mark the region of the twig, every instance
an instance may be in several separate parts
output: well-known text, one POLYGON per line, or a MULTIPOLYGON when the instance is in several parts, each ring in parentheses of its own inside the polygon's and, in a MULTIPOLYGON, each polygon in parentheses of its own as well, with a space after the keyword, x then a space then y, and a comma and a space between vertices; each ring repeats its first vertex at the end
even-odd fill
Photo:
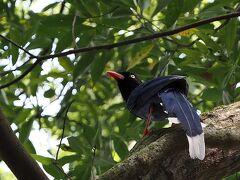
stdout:
POLYGON ((22 50, 27 54, 31 57, 29 58, 34 58, 38 57, 34 55, 19 45, 10 39, 0 34, 0 37, 6 41, 12 44, 18 48, 22 50))
POLYGON ((7 83, 0 86, 0 89, 2 89, 10 86, 16 83, 22 79, 36 67, 41 61, 41 59, 37 59, 28 69, 15 79, 7 83))
POLYGON ((59 144, 56 155, 56 160, 55 158, 56 162, 58 160, 58 156, 62 142, 64 136, 65 128, 66 121, 67 117, 67 112, 68 114, 69 109, 74 101, 73 99, 68 105, 66 109, 66 110, 63 123, 62 132, 61 138, 59 144))
POLYGON ((65 7, 66 1, 62 1, 61 3, 61 7, 59 13, 62 14, 63 14, 64 9, 65 7))
POLYGON ((96 146, 95 144, 92 148, 93 152, 91 164, 91 172, 92 180, 95 180, 93 169, 95 157, 96 157, 96 146))
POLYGON ((75 13, 74 18, 72 24, 72 37, 75 48, 78 48, 76 41, 75 32, 75 27, 77 16, 75 13))
POLYGON ((60 168, 57 164, 58 157, 62 142, 64 135, 66 122, 67 116, 67 112, 68 114, 69 109, 74 101, 73 99, 68 105, 66 109, 66 110, 63 123, 62 132, 61 138, 59 143, 57 151, 54 165, 67 177, 71 180, 71 177, 60 168))
POLYGON ((29 59, 20 66, 19 66, 14 69, 6 71, 0 72, 0 77, 2 77, 12 72, 20 69, 33 59, 30 58, 29 59))
POLYGON ((64 172, 62 168, 61 168, 55 163, 53 163, 56 168, 60 171, 70 180, 72 180, 72 179, 69 175, 64 172))

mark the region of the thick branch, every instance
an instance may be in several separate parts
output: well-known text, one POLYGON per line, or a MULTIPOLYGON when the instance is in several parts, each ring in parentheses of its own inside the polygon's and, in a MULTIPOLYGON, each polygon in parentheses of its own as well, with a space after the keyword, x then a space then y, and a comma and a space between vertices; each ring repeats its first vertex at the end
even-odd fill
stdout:
POLYGON ((180 127, 159 130, 152 135, 144 139, 135 146, 132 151, 130 156, 125 160, 101 175, 99 179, 129 179, 136 180, 142 179, 146 180, 151 179, 200 179, 218 179, 232 174, 240 170, 240 130, 239 132, 240 124, 240 102, 238 102, 233 104, 216 108, 211 112, 203 115, 202 118, 207 125, 204 131, 206 144, 206 156, 203 161, 190 159, 188 151, 187 139, 183 131, 180 127))
POLYGON ((0 154, 1 158, 7 165, 18 179, 21 180, 31 180, 35 179, 40 180, 48 180, 47 176, 44 173, 37 163, 26 151, 15 135, 10 126, 8 122, 5 118, 0 109, 0 138, 1 136, 0 145, 0 154))

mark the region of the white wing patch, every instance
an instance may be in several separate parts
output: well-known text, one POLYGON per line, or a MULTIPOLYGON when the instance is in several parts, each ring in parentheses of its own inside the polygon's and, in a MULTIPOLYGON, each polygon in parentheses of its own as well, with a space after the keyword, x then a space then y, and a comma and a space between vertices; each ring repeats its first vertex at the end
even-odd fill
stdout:
POLYGON ((175 117, 169 117, 168 120, 170 123, 178 124, 182 123, 175 117))

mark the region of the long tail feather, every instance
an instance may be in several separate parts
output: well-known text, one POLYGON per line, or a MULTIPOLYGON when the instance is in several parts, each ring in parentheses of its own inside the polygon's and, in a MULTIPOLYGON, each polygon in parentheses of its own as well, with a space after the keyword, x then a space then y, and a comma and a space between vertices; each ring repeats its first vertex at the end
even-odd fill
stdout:
POLYGON ((200 119, 196 111, 190 103, 182 93, 170 89, 163 92, 160 92, 159 95, 162 101, 164 106, 168 112, 169 116, 172 117, 177 117, 178 119, 181 123, 187 135, 189 144, 189 149, 190 157, 193 158, 197 158, 201 160, 204 159, 205 153, 205 147, 204 136, 200 119))
POLYGON ((190 157, 194 159, 197 158, 201 160, 203 160, 205 156, 205 148, 204 133, 201 134, 196 136, 190 137, 191 136, 187 136, 187 137, 189 144, 189 151, 190 157))

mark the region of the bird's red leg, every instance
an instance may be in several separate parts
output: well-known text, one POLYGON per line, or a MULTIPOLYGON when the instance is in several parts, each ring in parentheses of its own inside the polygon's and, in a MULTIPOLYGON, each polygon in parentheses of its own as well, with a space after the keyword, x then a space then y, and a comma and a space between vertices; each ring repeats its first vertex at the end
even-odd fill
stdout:
POLYGON ((150 106, 147 120, 146 121, 146 126, 145 127, 143 136, 147 136, 151 134, 150 133, 149 127, 152 114, 152 106, 150 106))

